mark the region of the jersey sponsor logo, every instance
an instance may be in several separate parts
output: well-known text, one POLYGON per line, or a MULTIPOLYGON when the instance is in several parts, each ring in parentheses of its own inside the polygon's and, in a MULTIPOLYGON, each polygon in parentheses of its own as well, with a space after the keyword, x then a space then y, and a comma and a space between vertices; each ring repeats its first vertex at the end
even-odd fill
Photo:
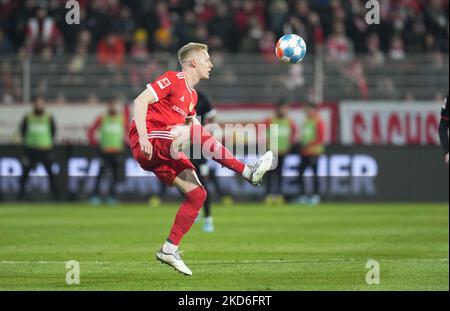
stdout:
POLYGON ((178 113, 184 117, 186 118, 187 117, 187 113, 184 111, 179 107, 175 105, 173 107, 172 105, 172 110, 176 111, 178 113))
POLYGON ((156 82, 157 84, 160 88, 161 89, 163 89, 167 87, 171 84, 170 80, 166 77, 165 77, 161 79, 156 82))

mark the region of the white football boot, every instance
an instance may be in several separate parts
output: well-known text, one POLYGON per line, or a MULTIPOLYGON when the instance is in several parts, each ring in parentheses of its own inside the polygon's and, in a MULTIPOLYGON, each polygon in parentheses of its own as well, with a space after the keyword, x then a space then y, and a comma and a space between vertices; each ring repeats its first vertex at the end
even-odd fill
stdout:
POLYGON ((156 259, 163 263, 164 263, 172 267, 179 272, 185 275, 190 276, 192 275, 192 271, 186 266, 181 258, 180 254, 177 250, 175 253, 167 253, 163 252, 162 247, 156 254, 156 259))
POLYGON ((267 151, 260 159, 250 164, 248 164, 248 166, 252 172, 252 175, 250 180, 249 181, 252 185, 257 186, 259 186, 261 181, 263 177, 271 168, 274 158, 273 152, 271 151, 267 151))

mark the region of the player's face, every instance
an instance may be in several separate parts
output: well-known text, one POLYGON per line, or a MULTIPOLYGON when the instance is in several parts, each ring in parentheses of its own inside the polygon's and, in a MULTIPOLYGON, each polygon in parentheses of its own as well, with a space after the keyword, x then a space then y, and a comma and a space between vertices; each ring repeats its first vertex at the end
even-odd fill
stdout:
POLYGON ((209 53, 203 50, 199 53, 197 64, 197 70, 199 74, 200 79, 209 79, 209 76, 211 71, 213 67, 213 65, 210 58, 209 53))

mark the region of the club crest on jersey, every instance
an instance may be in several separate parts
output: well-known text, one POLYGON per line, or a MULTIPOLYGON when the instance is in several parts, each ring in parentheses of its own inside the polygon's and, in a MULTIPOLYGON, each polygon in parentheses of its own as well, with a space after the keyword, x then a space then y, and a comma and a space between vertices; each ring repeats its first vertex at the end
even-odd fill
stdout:
POLYGON ((171 84, 170 80, 166 77, 165 77, 161 79, 156 82, 160 88, 161 89, 163 89, 167 87, 171 84))

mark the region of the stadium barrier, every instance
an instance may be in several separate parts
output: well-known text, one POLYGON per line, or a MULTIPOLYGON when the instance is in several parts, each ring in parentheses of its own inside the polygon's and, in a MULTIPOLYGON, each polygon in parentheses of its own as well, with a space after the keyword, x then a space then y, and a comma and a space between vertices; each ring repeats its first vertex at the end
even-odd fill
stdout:
MULTIPOLYGON (((397 147, 337 146, 327 146, 326 153, 319 159, 320 191, 324 200, 348 202, 356 201, 375 202, 448 202, 449 196, 448 169, 444 167, 442 151, 437 147, 422 146, 397 147)), ((65 200, 74 201, 87 200, 92 192, 99 166, 96 149, 84 146, 57 146, 53 153, 55 161, 53 171, 57 174, 58 184, 65 200)), ((121 182, 117 189, 120 200, 142 201, 161 193, 161 185, 153 174, 143 171, 127 151, 123 157, 121 182)), ((224 168, 219 167, 215 162, 210 162, 211 171, 217 180, 217 184, 212 184, 210 194, 214 198, 218 198, 219 193, 231 195, 237 200, 262 200, 265 195, 265 186, 254 187, 224 168)), ((17 195, 21 170, 21 158, 23 153, 21 148, 2 145, 0 149, 0 200, 13 201, 17 195)), ((299 190, 298 186, 297 167, 300 160, 299 155, 293 154, 286 159, 283 169, 284 180, 282 186, 283 192, 288 199, 296 196, 299 190)), ((49 187, 44 168, 40 165, 32 172, 28 187, 29 197, 34 200, 44 200, 48 198, 49 187)), ((179 200, 179 193, 174 189, 168 189, 164 200, 179 200)), ((309 191, 311 187, 311 180, 308 176, 305 189, 309 191)), ((240 157, 246 161, 255 159, 252 155, 240 157)), ((105 181, 100 189, 105 192, 108 186, 105 181)), ((306 171, 307 176, 311 173, 306 171)))
POLYGON ((398 102, 389 101, 377 102, 370 102, 370 106, 365 102, 350 102, 344 101, 339 104, 340 142, 344 145, 361 145, 374 146, 393 145, 397 146, 414 145, 439 145, 439 137, 438 130, 440 119, 440 112, 443 102, 404 102, 400 106, 398 102))
MULTIPOLYGON (((102 105, 91 105, 83 103, 68 105, 48 104, 47 111, 53 115, 57 128, 57 134, 55 139, 57 144, 88 145, 88 129, 94 122, 96 117, 104 113, 105 109, 102 105)), ((227 124, 241 124, 243 125, 261 123, 267 118, 271 116, 274 110, 274 105, 270 103, 237 103, 233 105, 223 105, 219 104, 214 106, 218 111, 216 122, 223 127, 227 124)), ((14 105, 10 106, 0 106, 0 144, 20 144, 19 129, 19 125, 23 117, 30 111, 30 107, 26 105, 14 105)), ((325 124, 325 142, 329 144, 337 142, 338 114, 337 105, 332 103, 320 104, 320 112, 325 124)), ((257 141, 260 133, 249 131, 245 134, 245 128, 236 128, 235 135, 238 140, 245 137, 246 141, 236 141, 236 143, 252 143, 257 141)), ((304 118, 304 114, 301 104, 294 103, 291 105, 290 116, 297 124, 301 124, 304 118)), ((125 105, 123 111, 126 116, 129 117, 129 105, 125 105)))
MULTIPOLYGON (((200 84, 201 89, 211 96, 215 102, 225 103, 248 102, 275 102, 282 97, 288 97, 295 101, 315 100, 319 102, 349 100, 428 100, 444 96, 448 89, 449 81, 449 56, 442 53, 408 55, 401 59, 392 59, 387 56, 375 62, 371 55, 357 55, 348 61, 329 61, 325 57, 308 54, 301 63, 294 65, 281 65, 275 57, 268 58, 261 55, 240 53, 236 54, 212 53, 211 57, 214 64, 211 79, 200 84)), ((99 63, 95 55, 51 55, 35 56, 30 58, 14 55, 2 55, 0 62, 0 103, 29 102, 33 95, 43 94, 52 102, 64 103, 101 101, 112 94, 118 94, 129 100, 133 98, 145 88, 146 83, 153 80, 167 70, 176 70, 179 65, 173 54, 163 53, 152 54, 148 59, 136 59, 130 56, 125 57, 124 63, 104 65, 99 63)))

